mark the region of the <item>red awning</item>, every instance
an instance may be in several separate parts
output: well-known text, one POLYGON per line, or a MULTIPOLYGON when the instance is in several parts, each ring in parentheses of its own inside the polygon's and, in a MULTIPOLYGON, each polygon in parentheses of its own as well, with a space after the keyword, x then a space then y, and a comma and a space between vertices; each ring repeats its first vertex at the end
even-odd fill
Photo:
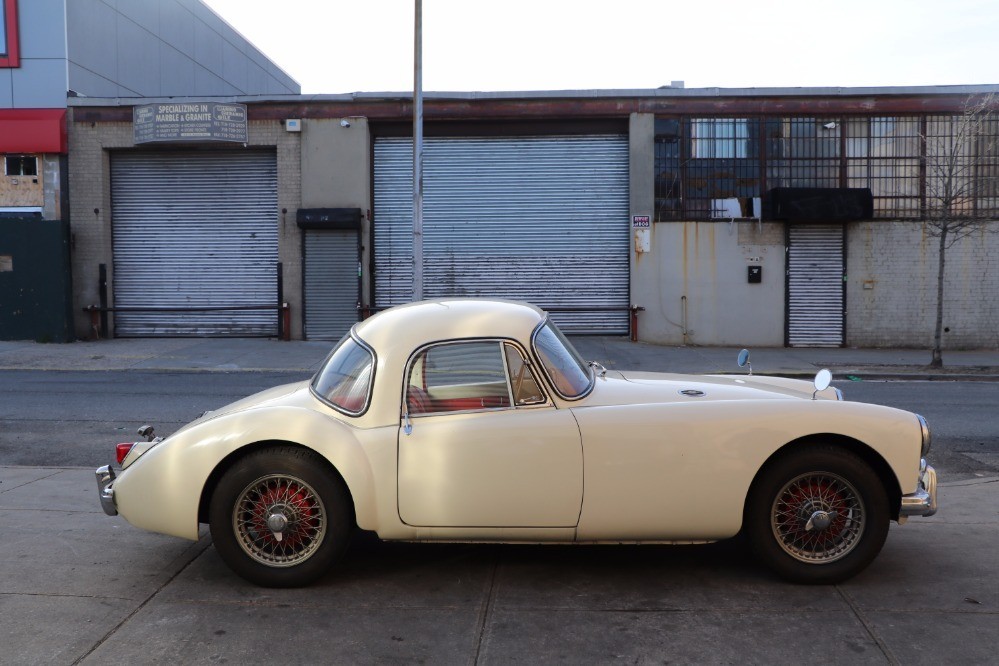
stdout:
POLYGON ((27 153, 31 154, 48 153, 66 154, 67 148, 66 109, 0 109, 0 153, 27 153))

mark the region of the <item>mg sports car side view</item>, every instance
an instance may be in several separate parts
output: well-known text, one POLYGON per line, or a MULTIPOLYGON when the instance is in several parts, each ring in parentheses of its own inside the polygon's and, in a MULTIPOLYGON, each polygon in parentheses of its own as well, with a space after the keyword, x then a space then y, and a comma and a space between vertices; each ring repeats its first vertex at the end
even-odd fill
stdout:
POLYGON ((372 530, 383 540, 545 543, 704 543, 745 533, 760 560, 788 580, 809 583, 840 582, 865 568, 882 548, 890 523, 936 512, 936 472, 925 462, 931 438, 923 417, 892 408, 843 400, 825 370, 813 382, 761 376, 696 376, 608 370, 583 360, 543 310, 522 302, 457 299, 421 302, 389 309, 355 325, 311 380, 273 388, 204 415, 170 435, 118 446, 119 471, 108 465, 96 471, 103 509, 143 529, 189 539, 198 539, 199 523, 208 523, 218 554, 238 575, 263 586, 304 586, 324 574, 343 552, 354 529, 372 530))

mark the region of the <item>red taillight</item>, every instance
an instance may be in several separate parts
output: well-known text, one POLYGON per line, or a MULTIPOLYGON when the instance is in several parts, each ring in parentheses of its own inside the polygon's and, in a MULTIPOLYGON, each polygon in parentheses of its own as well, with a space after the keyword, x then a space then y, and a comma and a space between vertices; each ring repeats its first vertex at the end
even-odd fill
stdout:
POLYGON ((121 464, 134 445, 133 441, 128 443, 120 443, 116 445, 116 453, 117 463, 121 464))

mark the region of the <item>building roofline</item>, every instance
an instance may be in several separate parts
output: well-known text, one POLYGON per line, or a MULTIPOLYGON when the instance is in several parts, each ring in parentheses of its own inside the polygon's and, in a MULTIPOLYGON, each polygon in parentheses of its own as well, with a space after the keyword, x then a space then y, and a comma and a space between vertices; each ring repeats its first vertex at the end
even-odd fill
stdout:
MULTIPOLYGON (((423 97, 428 100, 487 101, 518 100, 581 100, 618 98, 635 99, 762 98, 827 97, 832 98, 882 96, 955 96, 999 94, 999 84, 977 84, 973 85, 927 86, 851 87, 690 88, 668 87, 653 89, 550 90, 538 91, 440 91, 424 92, 423 97)), ((79 96, 68 98, 68 107, 129 107, 146 104, 171 103, 186 100, 208 100, 235 103, 297 103, 318 102, 345 103, 363 101, 403 101, 412 99, 413 92, 362 92, 336 94, 300 94, 221 96, 133 97, 104 98, 79 96)))

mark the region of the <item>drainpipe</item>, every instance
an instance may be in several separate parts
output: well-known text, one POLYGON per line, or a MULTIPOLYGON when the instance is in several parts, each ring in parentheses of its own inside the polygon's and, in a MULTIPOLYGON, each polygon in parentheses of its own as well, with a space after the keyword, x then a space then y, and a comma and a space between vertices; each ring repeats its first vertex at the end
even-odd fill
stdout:
POLYGON ((632 342, 638 342, 638 313, 645 310, 645 308, 634 304, 630 309, 630 338, 632 342))
POLYGON ((685 347, 688 343, 688 330, 687 325, 688 321, 687 306, 687 295, 681 296, 682 318, 681 323, 683 344, 685 347))

